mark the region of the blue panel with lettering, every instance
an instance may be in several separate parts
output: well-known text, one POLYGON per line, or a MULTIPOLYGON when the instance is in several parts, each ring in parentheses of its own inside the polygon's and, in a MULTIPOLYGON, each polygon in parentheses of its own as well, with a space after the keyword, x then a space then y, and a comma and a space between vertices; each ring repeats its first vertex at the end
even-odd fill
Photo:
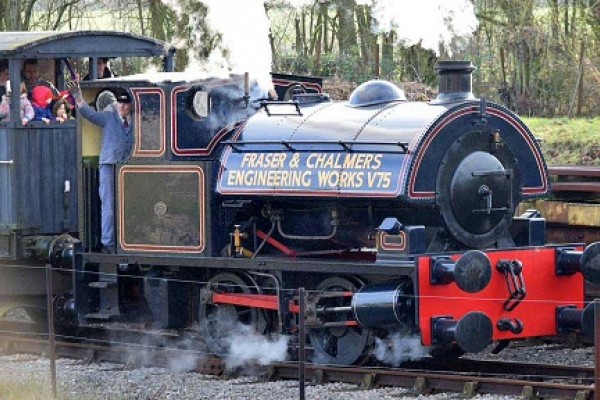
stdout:
POLYGON ((295 195, 329 195, 333 196, 356 195, 385 197, 398 195, 400 188, 400 173, 405 154, 392 152, 324 151, 296 152, 292 151, 270 152, 241 152, 229 149, 226 154, 220 172, 218 189, 221 194, 242 194, 265 193, 278 196, 295 195))

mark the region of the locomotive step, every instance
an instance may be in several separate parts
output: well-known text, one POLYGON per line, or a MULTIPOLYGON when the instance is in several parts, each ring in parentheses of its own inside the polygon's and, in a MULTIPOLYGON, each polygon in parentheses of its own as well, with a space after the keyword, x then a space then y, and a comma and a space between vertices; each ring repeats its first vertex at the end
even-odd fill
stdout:
POLYGON ((116 287, 117 283, 113 281, 94 281, 96 282, 91 282, 87 285, 91 288, 103 289, 116 287))
POLYGON ((119 315, 118 314, 98 313, 92 313, 84 315, 86 316, 83 317, 88 320, 101 320, 107 322, 119 315))

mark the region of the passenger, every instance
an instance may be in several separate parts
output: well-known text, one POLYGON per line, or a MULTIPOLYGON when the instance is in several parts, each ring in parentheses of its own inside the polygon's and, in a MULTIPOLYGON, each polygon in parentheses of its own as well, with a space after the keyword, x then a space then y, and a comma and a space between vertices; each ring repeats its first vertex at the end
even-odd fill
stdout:
POLYGON ((79 111, 84 118, 97 125, 102 127, 102 140, 100 157, 99 161, 100 183, 99 191, 101 203, 101 232, 102 252, 113 253, 115 244, 114 239, 114 164, 128 160, 132 152, 134 143, 131 100, 127 94, 118 94, 112 106, 100 111, 94 110, 84 101, 78 81, 71 81, 67 85, 75 99, 79 111))
POLYGON ((0 122, 8 120, 10 115, 9 100, 8 96, 4 95, 3 94, 0 98, 0 122))
MULTIPOLYGON (((21 122, 24 127, 29 121, 33 120, 34 116, 34 111, 32 105, 27 96, 27 92, 24 83, 21 83, 20 90, 21 88, 20 102, 20 106, 21 122)), ((0 104, 0 120, 8 121, 10 118, 10 100, 7 95, 3 95, 0 104)))
POLYGON ((65 121, 60 118, 55 117, 52 111, 52 107, 51 103, 56 99, 49 88, 44 86, 35 86, 31 94, 31 101, 35 115, 32 121, 41 121, 48 125, 53 121, 62 123, 65 121))
POLYGON ((9 69, 7 61, 3 60, 0 60, 0 100, 6 93, 6 84, 9 79, 9 69))
MULTIPOLYGON (((111 78, 116 76, 112 71, 110 68, 109 63, 110 63, 109 58, 105 57, 102 57, 97 59, 97 79, 102 79, 111 78)), ((88 73, 84 78, 83 80, 90 80, 89 75, 88 73)))
POLYGON ((73 118, 71 114, 71 106, 66 98, 61 98, 53 103, 53 114, 57 120, 64 122, 73 118))
POLYGON ((53 84, 45 79, 41 78, 39 70, 38 59, 28 59, 24 61, 22 72, 22 75, 27 88, 28 95, 31 99, 31 94, 34 87, 39 86, 43 86, 49 88, 51 91, 53 96, 58 96, 59 92, 53 84))

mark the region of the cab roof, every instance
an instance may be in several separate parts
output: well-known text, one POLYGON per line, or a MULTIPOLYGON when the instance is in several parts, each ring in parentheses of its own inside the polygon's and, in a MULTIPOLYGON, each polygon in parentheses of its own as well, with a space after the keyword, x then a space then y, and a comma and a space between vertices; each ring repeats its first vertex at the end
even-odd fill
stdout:
POLYGON ((115 83, 142 82, 151 84, 170 83, 177 84, 200 83, 225 83, 234 80, 242 80, 244 76, 236 74, 230 74, 226 76, 216 76, 201 71, 167 72, 156 71, 137 74, 120 76, 102 79, 100 82, 90 81, 85 83, 89 86, 94 86, 94 84, 106 85, 112 82, 115 83))
POLYGON ((47 58, 70 57, 121 57, 125 56, 134 57, 165 56, 174 54, 176 50, 173 45, 158 40, 129 33, 109 31, 85 30, 87 31, 77 31, 55 32, 51 31, 31 32, 0 32, 0 58, 47 58))

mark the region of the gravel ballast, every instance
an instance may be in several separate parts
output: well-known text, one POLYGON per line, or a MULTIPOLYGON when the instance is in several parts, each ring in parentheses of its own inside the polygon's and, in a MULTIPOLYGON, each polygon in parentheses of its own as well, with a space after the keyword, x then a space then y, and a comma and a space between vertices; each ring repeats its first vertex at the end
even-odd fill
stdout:
MULTIPOLYGON (((88 364, 78 360, 58 359, 57 366, 58 397, 63 400, 100 399, 251 399, 279 400, 299 398, 298 382, 294 381, 265 382, 257 378, 249 377, 228 378, 202 375, 194 372, 174 372, 161 368, 142 368, 130 369, 121 364, 103 363, 88 364)), ((491 358, 515 361, 594 366, 594 347, 566 348, 559 345, 511 346, 499 354, 493 356, 488 350, 471 358, 491 358)), ((425 398, 433 400, 456 398, 457 393, 444 393, 433 395, 420 395, 403 388, 383 388, 363 390, 354 385, 342 383, 319 385, 308 382, 306 388, 306 398, 323 400, 328 399, 405 399, 425 398)), ((34 381, 39 387, 46 388, 47 397, 38 397, 50 399, 50 365, 47 358, 29 355, 0 356, 0 383, 12 382, 11 385, 29 385, 34 381)), ((495 400, 514 399, 517 397, 480 395, 474 398, 495 400)), ((8 398, 1 391, 4 386, 0 386, 0 399, 8 398)))

